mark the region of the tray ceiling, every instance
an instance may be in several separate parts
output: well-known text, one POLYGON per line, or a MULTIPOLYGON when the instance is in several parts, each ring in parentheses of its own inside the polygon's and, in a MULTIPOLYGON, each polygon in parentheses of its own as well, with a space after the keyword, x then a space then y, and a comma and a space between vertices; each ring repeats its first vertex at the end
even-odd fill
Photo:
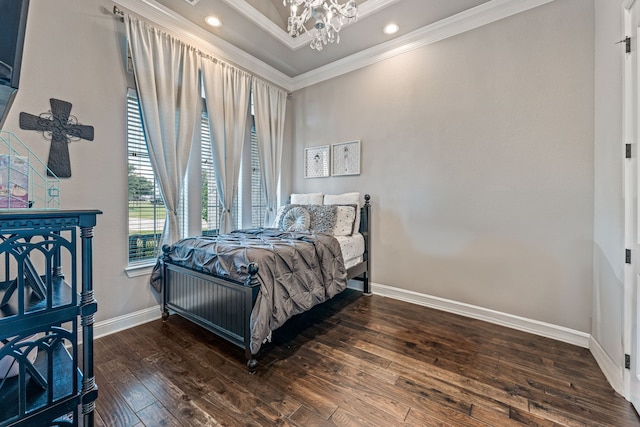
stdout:
POLYGON ((184 0, 140 0, 148 3, 160 5, 166 10, 177 14, 215 36, 233 45, 284 74, 293 78, 399 38, 405 37, 423 28, 446 22, 450 18, 492 1, 484 0, 357 0, 359 7, 359 20, 340 31, 340 43, 327 45, 321 52, 310 49, 307 37, 291 38, 286 31, 286 22, 289 12, 280 0, 200 0, 193 5, 184 0), (383 34, 382 28, 391 21, 400 25, 400 31, 392 36, 383 34), (218 16, 224 24, 217 28, 209 27, 203 20, 210 15, 218 16))

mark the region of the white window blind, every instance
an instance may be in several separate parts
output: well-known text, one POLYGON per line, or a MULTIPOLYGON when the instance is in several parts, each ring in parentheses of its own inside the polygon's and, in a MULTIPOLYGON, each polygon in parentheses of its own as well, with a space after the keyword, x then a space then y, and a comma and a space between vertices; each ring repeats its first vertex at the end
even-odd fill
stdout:
POLYGON ((251 148, 250 150, 251 154, 251 226, 257 228, 265 226, 264 221, 266 206, 266 201, 262 178, 260 164, 260 160, 258 144, 255 126, 252 126, 250 138, 251 148))
POLYGON ((137 94, 134 89, 127 89, 127 140, 128 162, 128 220, 129 228, 128 251, 129 263, 146 262, 156 258, 159 242, 164 224, 165 210, 151 165, 144 133, 137 94))
POLYGON ((209 130, 207 113, 206 111, 201 114, 201 160, 202 182, 202 235, 209 235, 217 234, 220 226, 221 218, 221 214, 220 203, 218 198, 216 176, 213 164, 212 155, 211 135, 209 130))

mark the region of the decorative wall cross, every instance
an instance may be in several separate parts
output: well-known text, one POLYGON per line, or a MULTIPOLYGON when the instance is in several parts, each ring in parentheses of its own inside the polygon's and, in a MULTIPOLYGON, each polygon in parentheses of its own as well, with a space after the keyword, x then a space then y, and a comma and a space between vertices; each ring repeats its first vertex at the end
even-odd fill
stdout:
POLYGON ((85 139, 83 140, 93 141, 94 135, 94 128, 90 126, 79 124, 75 116, 70 115, 72 104, 68 102, 52 98, 50 100, 51 110, 38 116, 23 112, 20 113, 19 120, 20 129, 40 131, 47 137, 51 139, 51 143, 47 166, 47 175, 52 176, 54 175, 60 178, 67 178, 71 176, 71 168, 68 144, 73 140, 85 139))

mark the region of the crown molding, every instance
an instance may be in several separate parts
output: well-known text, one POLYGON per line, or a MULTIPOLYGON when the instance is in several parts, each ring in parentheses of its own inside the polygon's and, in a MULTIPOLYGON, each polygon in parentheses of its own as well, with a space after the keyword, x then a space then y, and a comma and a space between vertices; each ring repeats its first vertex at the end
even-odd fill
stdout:
MULTIPOLYGON (((162 27, 206 53, 234 64, 289 91, 295 91, 419 48, 554 1, 555 0, 491 0, 476 7, 452 16, 390 41, 362 51, 295 77, 290 77, 175 13, 153 0, 113 0, 129 13, 133 13, 162 27)), ((399 0, 368 0, 361 7, 366 14, 373 13, 399 0)), ((263 16, 243 0, 236 0, 247 13, 251 7, 254 20, 256 15, 263 16)), ((230 4, 233 0, 224 0, 230 4)))
POLYGON ((134 14, 164 28, 168 31, 177 35, 181 39, 209 55, 234 64, 251 72, 285 89, 290 91, 292 82, 290 77, 233 45, 198 26, 153 0, 113 0, 117 5, 121 6, 128 13, 134 14))
POLYGON ((340 60, 331 63, 293 78, 292 90, 298 90, 393 57, 491 23, 551 2, 555 0, 492 0, 486 3, 439 21, 387 42, 362 51, 340 60))
POLYGON ((267 32, 280 42, 285 45, 293 49, 294 49, 294 40, 285 30, 269 19, 252 6, 246 0, 222 0, 257 26, 267 32))

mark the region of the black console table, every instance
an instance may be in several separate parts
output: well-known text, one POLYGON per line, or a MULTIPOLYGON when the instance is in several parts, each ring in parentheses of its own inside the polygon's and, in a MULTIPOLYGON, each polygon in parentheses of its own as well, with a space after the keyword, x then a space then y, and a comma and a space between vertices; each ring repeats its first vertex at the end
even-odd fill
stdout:
POLYGON ((0 426, 93 426, 95 403, 98 393, 93 370, 93 325, 97 304, 94 298, 92 278, 92 242, 97 210, 66 211, 24 211, 0 211, 0 426))

